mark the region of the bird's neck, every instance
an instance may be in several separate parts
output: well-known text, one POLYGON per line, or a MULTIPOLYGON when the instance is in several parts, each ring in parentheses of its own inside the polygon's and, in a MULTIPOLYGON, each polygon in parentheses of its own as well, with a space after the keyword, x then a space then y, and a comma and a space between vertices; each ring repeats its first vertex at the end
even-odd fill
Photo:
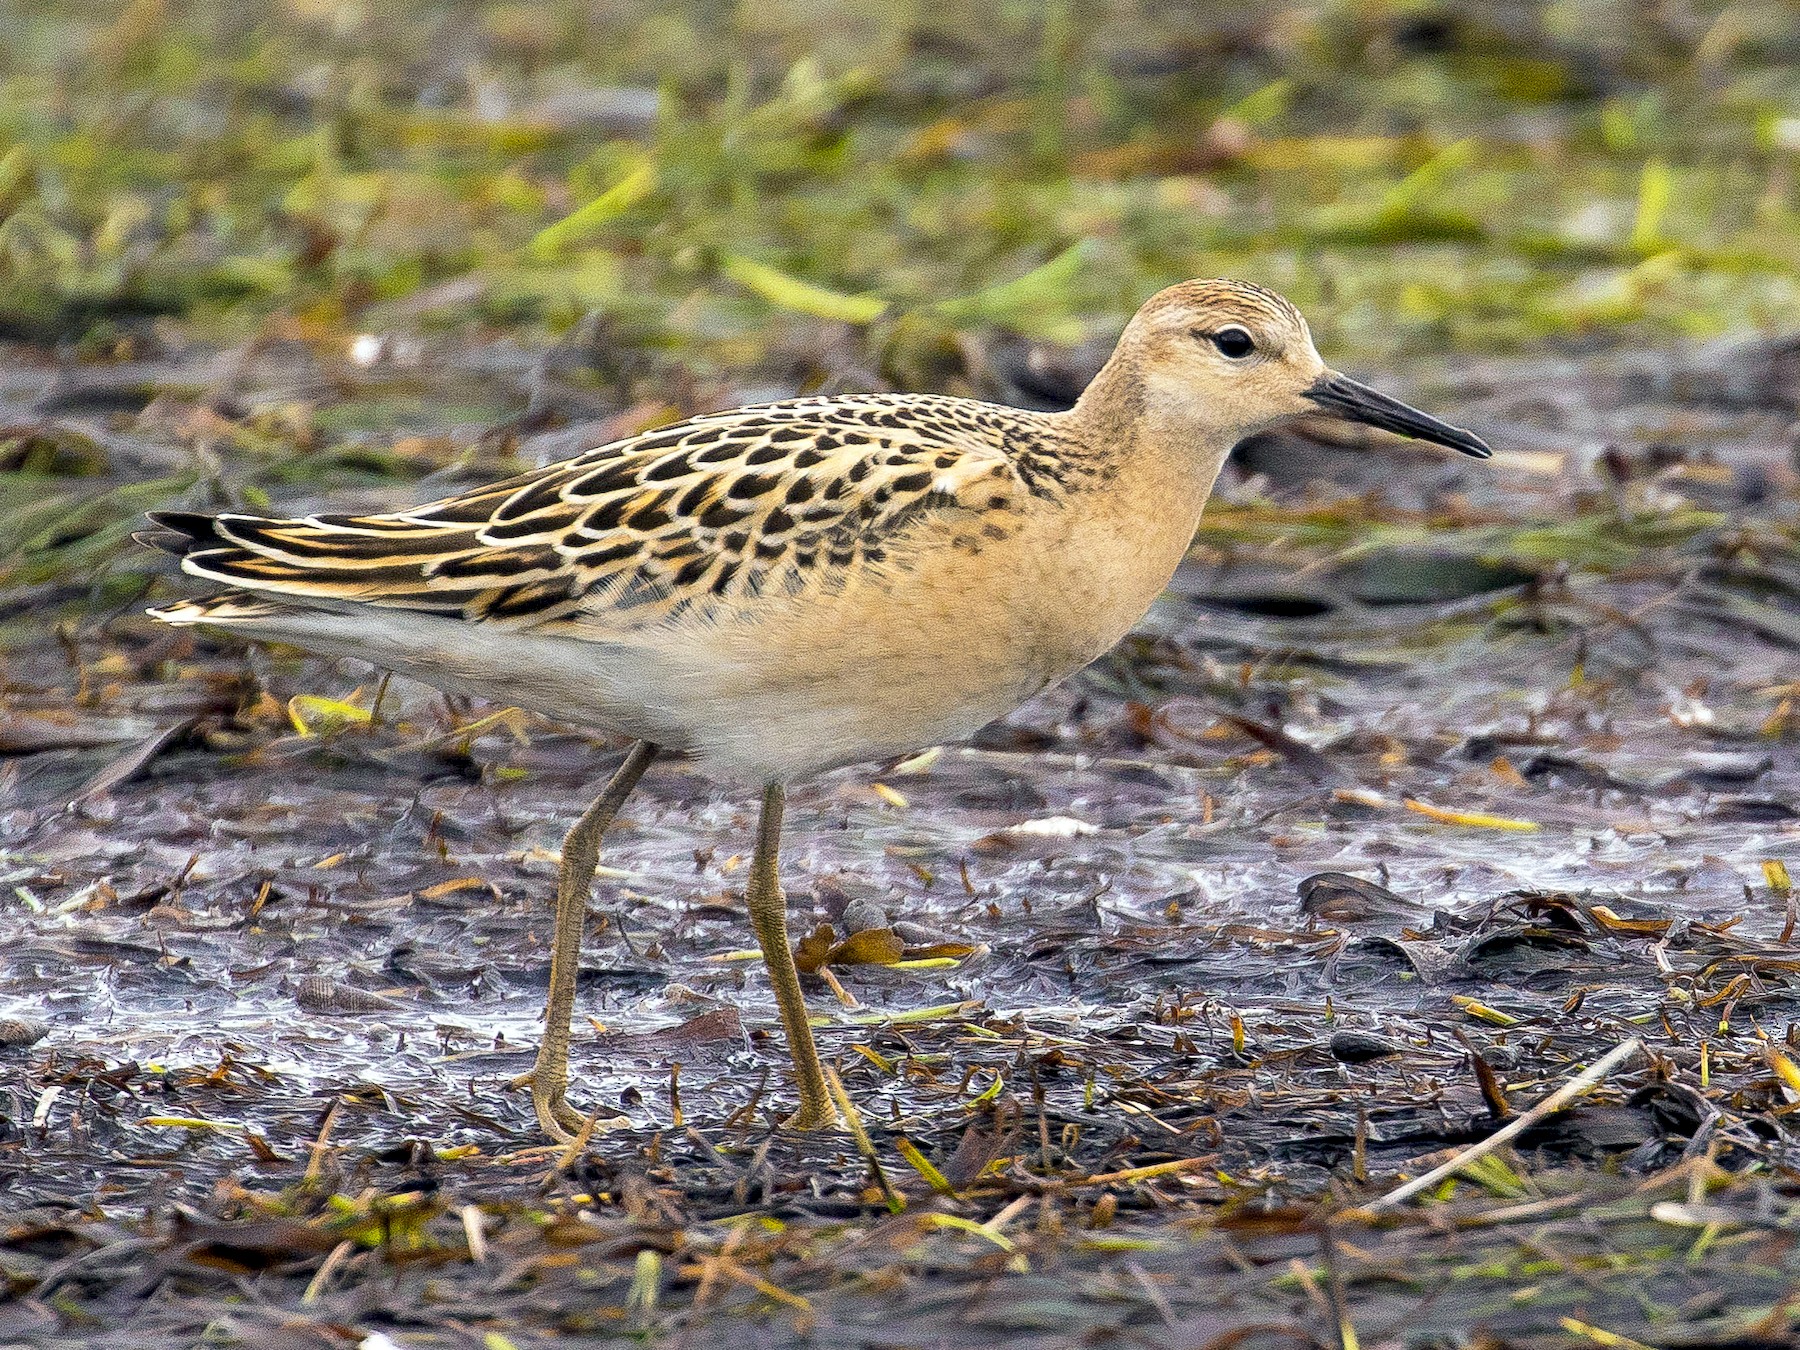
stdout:
POLYGON ((1219 472, 1238 436, 1235 429, 1213 425, 1202 407, 1186 401, 1174 404, 1152 397, 1130 354, 1119 352, 1107 363, 1068 412, 1060 415, 1073 439, 1103 454, 1109 468, 1098 477, 1114 492, 1141 497, 1145 505, 1197 518, 1219 472))
MULTIPOLYGON (((1115 359, 1069 412, 1047 415, 1048 443, 1062 447, 1056 491, 1032 492, 1048 500, 1035 513, 1032 547, 1016 568, 1024 582, 1014 603, 1038 634, 1041 668, 1057 679, 1112 646, 1142 615, 1168 583, 1190 545, 1203 506, 1228 445, 1193 444, 1191 426, 1176 426, 1145 404, 1141 382, 1115 359)), ((1021 475, 1032 485, 1031 465, 1021 475)))

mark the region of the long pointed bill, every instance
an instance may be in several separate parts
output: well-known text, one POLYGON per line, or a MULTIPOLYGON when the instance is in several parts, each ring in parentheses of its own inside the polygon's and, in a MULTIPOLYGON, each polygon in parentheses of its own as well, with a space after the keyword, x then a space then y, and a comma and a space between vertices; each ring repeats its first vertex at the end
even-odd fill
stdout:
POLYGON ((1340 417, 1453 449, 1474 457, 1487 458, 1492 452, 1485 442, 1470 432, 1453 426, 1336 372, 1328 371, 1307 390, 1305 396, 1323 409, 1340 417))

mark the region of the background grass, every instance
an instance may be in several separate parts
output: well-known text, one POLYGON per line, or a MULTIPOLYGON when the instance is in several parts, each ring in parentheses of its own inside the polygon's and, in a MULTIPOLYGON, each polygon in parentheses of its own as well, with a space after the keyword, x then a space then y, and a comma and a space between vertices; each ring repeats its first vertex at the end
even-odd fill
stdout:
POLYGON ((277 314, 313 337, 375 325, 500 327, 528 337, 603 312, 615 346, 737 367, 764 354, 778 316, 866 325, 872 361, 894 384, 930 384, 932 346, 957 330, 998 324, 1061 340, 1108 329, 1158 286, 1191 274, 1240 274, 1282 287, 1317 319, 1321 342, 1375 359, 1546 342, 1652 340, 1782 324, 1800 309, 1800 17, 1778 0, 1731 4, 1351 2, 1277 8, 1156 3, 874 3, 363 3, 358 0, 58 2, 0 4, 0 331, 102 354, 149 326, 216 341, 240 339, 277 314))

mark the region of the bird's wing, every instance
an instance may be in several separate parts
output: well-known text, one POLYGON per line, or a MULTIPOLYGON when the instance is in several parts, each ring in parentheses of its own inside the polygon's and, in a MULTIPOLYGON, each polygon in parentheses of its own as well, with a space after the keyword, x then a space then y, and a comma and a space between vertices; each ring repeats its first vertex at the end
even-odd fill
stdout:
POLYGON ((709 415, 603 446, 528 474, 415 508, 385 514, 271 519, 242 514, 157 513, 143 541, 181 555, 184 571, 271 597, 395 608, 525 628, 577 623, 629 627, 672 620, 692 610, 747 602, 777 586, 800 588, 878 564, 898 529, 933 510, 1007 511, 1033 488, 1007 447, 1030 422, 1012 410, 959 399, 873 396, 797 400, 709 415))

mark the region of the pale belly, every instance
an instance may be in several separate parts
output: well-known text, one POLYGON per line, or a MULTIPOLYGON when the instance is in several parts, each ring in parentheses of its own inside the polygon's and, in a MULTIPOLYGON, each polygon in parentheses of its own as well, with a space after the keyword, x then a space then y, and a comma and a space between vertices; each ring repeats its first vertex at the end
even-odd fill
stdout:
POLYGON ((1117 643, 1165 586, 1193 532, 1191 520, 1162 529, 1136 529, 1129 538, 1006 541, 973 554, 943 548, 875 584, 811 597, 742 625, 677 635, 654 645, 662 673, 648 685, 663 692, 644 711, 687 731, 692 752, 716 772, 739 778, 792 778, 843 764, 881 759, 965 736, 1079 670, 1117 643))

